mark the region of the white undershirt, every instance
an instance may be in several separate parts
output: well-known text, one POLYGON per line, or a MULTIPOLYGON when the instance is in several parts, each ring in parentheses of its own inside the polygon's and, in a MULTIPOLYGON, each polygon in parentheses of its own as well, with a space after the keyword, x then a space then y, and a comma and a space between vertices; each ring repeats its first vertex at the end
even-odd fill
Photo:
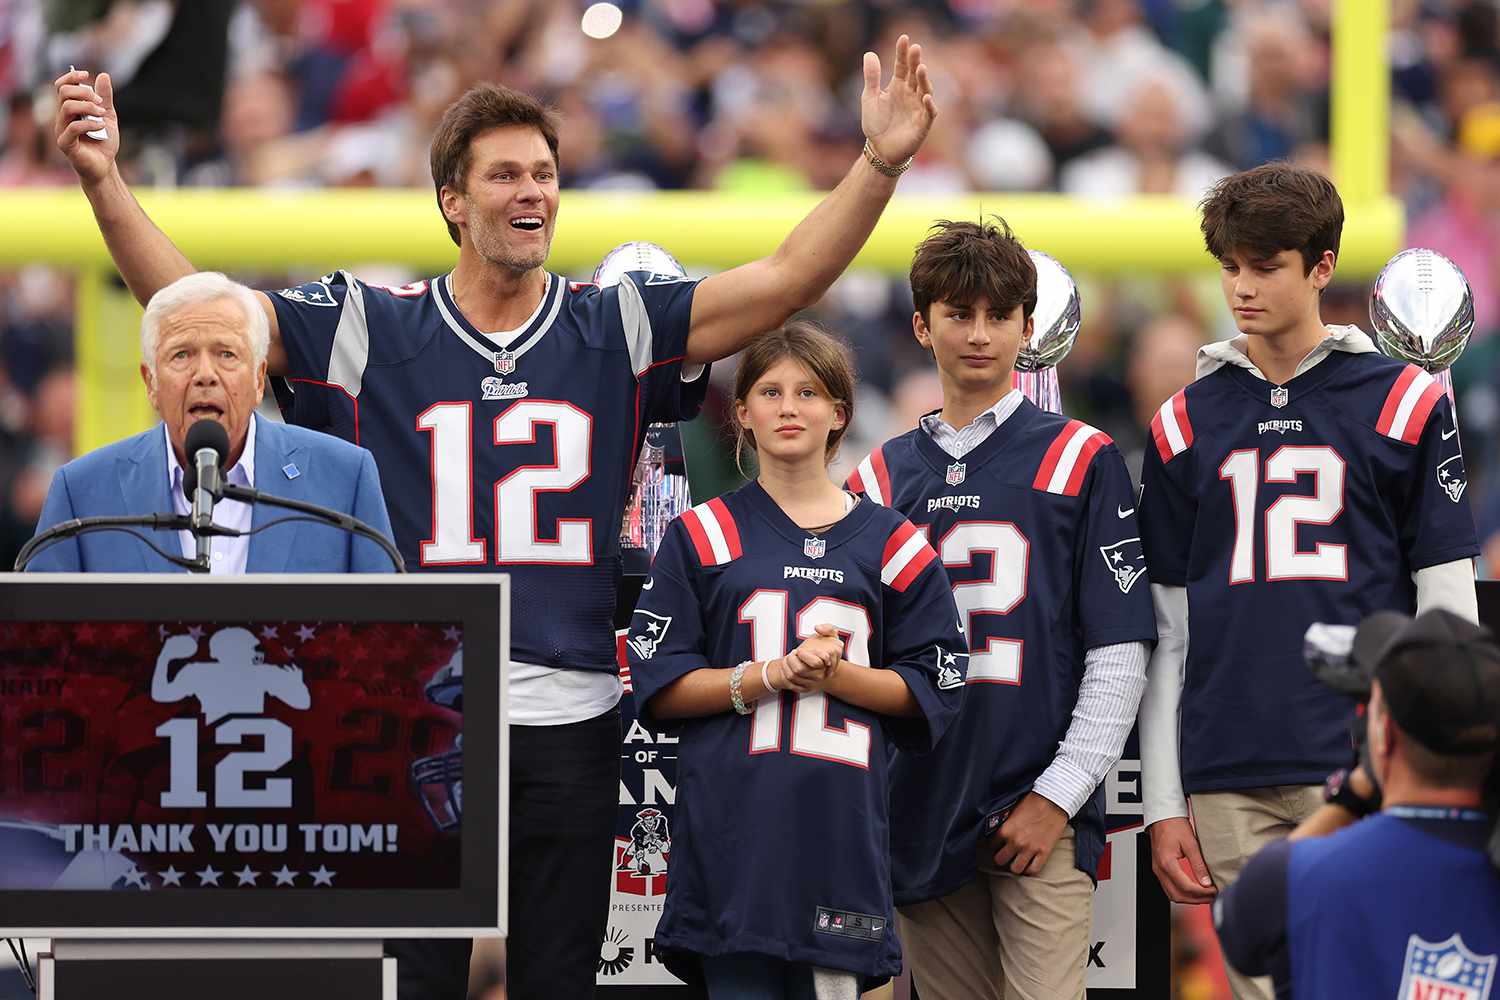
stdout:
MULTIPOLYGON (((249 537, 212 536, 211 541, 210 575, 244 575, 248 559, 249 537)), ((247 431, 245 444, 238 461, 223 477, 227 483, 253 488, 256 432, 256 418, 252 413, 247 431)), ((169 491, 174 510, 180 517, 191 514, 191 506, 182 489, 184 470, 178 460, 164 425, 169 491)), ((252 507, 239 501, 226 499, 214 504, 212 520, 216 526, 247 532, 252 524, 252 507)), ((179 531, 179 542, 183 557, 190 559, 196 558, 196 540, 190 531, 179 531)))

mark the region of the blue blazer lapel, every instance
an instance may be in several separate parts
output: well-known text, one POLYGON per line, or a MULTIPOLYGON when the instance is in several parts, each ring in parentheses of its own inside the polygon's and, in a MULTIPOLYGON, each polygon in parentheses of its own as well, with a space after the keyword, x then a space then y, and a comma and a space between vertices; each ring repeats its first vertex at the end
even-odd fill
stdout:
MULTIPOLYGON (((283 426, 266 419, 256 418, 255 489, 290 499, 313 500, 307 495, 308 471, 312 458, 305 446, 289 443, 283 426), (293 462, 301 472, 296 478, 290 478, 283 468, 293 462)), ((292 556, 297 549, 303 522, 294 522, 250 537, 246 573, 286 573, 292 556)), ((256 529, 275 519, 290 516, 293 512, 267 505, 256 504, 252 510, 252 529, 256 529)))
MULTIPOLYGON (((160 513, 175 513, 167 472, 165 435, 160 422, 153 430, 144 434, 130 450, 119 471, 120 511, 146 511, 160 513)), ((165 563, 152 556, 148 564, 149 548, 132 541, 129 546, 142 571, 186 573, 185 569, 165 563)), ((142 528, 163 551, 176 555, 181 555, 179 536, 174 532, 160 531, 152 532, 142 528)))

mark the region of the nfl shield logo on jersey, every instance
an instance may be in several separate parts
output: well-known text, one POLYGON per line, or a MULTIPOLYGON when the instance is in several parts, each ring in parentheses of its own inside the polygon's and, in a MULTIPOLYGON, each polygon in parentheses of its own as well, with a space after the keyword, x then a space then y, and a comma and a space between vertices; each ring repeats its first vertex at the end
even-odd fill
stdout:
POLYGON ((630 650, 643 660, 650 660, 657 649, 659 644, 665 637, 672 621, 672 617, 659 615, 643 610, 636 610, 633 615, 630 630, 626 643, 630 650))
POLYGON ((822 538, 809 537, 804 540, 804 555, 812 559, 818 559, 824 557, 826 550, 826 540, 822 538))
POLYGON ((948 466, 945 479, 947 485, 951 486, 955 486, 963 483, 966 476, 966 467, 965 463, 955 462, 948 466))
POLYGON ((516 363, 516 356, 513 352, 502 350, 494 353, 494 368, 498 375, 505 376, 510 375, 515 371, 516 363))
POLYGON ((1440 486, 1448 497, 1454 503, 1458 503, 1466 488, 1467 484, 1462 456, 1457 454, 1441 463, 1437 469, 1437 479, 1440 486))
POLYGON ((1496 976, 1497 955, 1477 955, 1466 947, 1458 933, 1438 944, 1432 944, 1413 934, 1408 940, 1403 976, 1398 996, 1402 1000, 1421 997, 1441 997, 1445 1000, 1488 1000, 1496 976))
POLYGON ((1275 386, 1271 388, 1270 398, 1270 402, 1273 407, 1282 408, 1288 404, 1289 400, 1289 392, 1285 387, 1279 386, 1275 386))
POLYGON ((1100 547, 1100 551, 1122 594, 1127 593, 1146 572, 1146 563, 1143 549, 1139 538, 1127 538, 1111 545, 1100 547))

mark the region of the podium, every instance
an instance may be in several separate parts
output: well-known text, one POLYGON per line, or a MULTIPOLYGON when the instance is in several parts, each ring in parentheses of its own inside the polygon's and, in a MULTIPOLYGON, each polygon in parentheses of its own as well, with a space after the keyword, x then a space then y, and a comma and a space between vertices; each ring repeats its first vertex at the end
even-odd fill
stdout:
POLYGON ((173 575, 7 574, 0 592, 0 937, 51 937, 52 949, 37 958, 38 995, 48 998, 214 996, 395 998, 396 960, 383 954, 384 938, 503 936, 506 932, 507 774, 505 715, 510 581, 502 575, 192 577, 173 575))

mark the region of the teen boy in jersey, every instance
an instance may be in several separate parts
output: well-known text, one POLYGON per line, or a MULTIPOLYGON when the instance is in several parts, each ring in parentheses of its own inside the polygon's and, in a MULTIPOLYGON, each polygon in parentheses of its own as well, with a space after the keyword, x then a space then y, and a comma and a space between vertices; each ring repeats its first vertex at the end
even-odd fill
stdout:
POLYGON ((1053 1000, 1084 997, 1093 885, 1105 841, 1099 785, 1120 754, 1137 711, 1154 625, 1135 517, 1133 489, 1123 460, 1109 437, 1085 423, 1038 409, 1013 387, 1013 363, 1031 328, 1037 293, 1035 266, 1004 222, 940 222, 917 250, 911 273, 914 336, 935 358, 944 395, 943 410, 922 418, 920 427, 875 449, 849 478, 851 487, 900 511, 927 533, 949 573, 972 655, 960 719, 931 756, 897 755, 892 771, 893 878, 904 948, 923 999, 1053 1000))
MULTIPOLYGON (((1161 640, 1153 656, 1141 710, 1142 786, 1157 878, 1176 902, 1206 902, 1235 879, 1257 849, 1286 835, 1320 805, 1323 778, 1347 761, 1351 701, 1318 683, 1304 662, 1301 639, 1311 623, 1354 624, 1378 609, 1417 611, 1439 606, 1476 618, 1471 558, 1478 552, 1452 410, 1441 386, 1428 372, 1377 353, 1371 339, 1355 327, 1328 327, 1319 316, 1320 294, 1333 278, 1344 214, 1338 192, 1323 176, 1278 162, 1234 175, 1216 185, 1203 204, 1202 231, 1241 335, 1200 349, 1196 381, 1164 403, 1154 418, 1143 470, 1140 518, 1161 640)), ((1237 1000, 1271 997, 1269 982, 1229 973, 1237 1000)))

